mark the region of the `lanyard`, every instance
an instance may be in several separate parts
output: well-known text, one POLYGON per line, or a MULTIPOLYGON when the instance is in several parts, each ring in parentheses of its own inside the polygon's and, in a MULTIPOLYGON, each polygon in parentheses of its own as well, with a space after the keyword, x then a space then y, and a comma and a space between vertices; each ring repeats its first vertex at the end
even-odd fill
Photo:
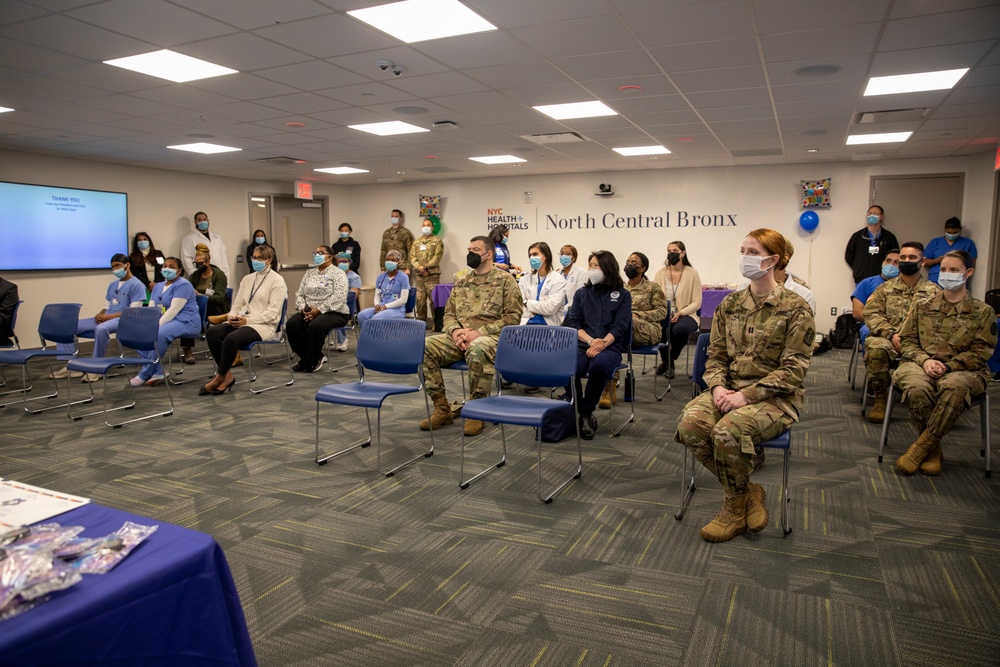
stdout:
POLYGON ((388 294, 394 295, 395 293, 391 291, 395 284, 396 279, 398 276, 398 272, 396 277, 389 277, 388 274, 383 274, 382 279, 377 286, 380 291, 384 294, 388 293, 385 287, 385 281, 388 280, 389 282, 389 289, 388 294))
POLYGON ((255 295, 261 286, 262 286, 266 279, 266 275, 262 277, 262 279, 258 285, 255 278, 255 280, 250 293, 247 303, 249 307, 249 305, 252 301, 255 295))

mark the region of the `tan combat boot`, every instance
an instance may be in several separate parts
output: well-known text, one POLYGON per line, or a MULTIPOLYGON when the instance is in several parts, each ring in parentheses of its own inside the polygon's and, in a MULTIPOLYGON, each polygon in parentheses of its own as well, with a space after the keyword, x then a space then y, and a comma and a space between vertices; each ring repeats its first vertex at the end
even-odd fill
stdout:
POLYGON ((616 374, 613 380, 608 383, 598 405, 600 409, 610 409, 612 404, 617 404, 618 375, 616 374))
POLYGON ((450 406, 445 395, 441 395, 434 398, 433 402, 434 408, 429 418, 421 421, 418 427, 422 430, 427 431, 434 429, 438 429, 443 425, 452 424, 454 420, 450 406))
POLYGON ((911 444, 907 451, 897 459, 896 466, 899 471, 907 475, 912 475, 919 469, 920 465, 936 447, 940 447, 940 438, 933 435, 927 430, 924 430, 913 444, 911 444))
POLYGON ((755 483, 750 482, 748 485, 748 498, 746 508, 746 520, 747 528, 754 533, 758 532, 767 526, 769 521, 769 515, 765 503, 766 493, 763 487, 755 483))
POLYGON ((747 528, 746 513, 747 498, 748 494, 744 493, 740 495, 726 495, 722 511, 716 516, 714 520, 702 528, 700 532, 702 539, 713 542, 725 542, 745 532, 747 528))
POLYGON ((867 421, 873 423, 882 423, 884 420, 886 409, 888 392, 887 389, 874 390, 874 403, 867 415, 867 421))
POLYGON ((941 469, 943 461, 942 449, 939 441, 934 449, 930 451, 925 459, 920 464, 919 469, 922 474, 933 476, 937 476, 941 474, 941 469))
MULTIPOLYGON (((477 419, 466 419, 463 428, 464 435, 470 437, 478 435, 484 430, 484 422, 477 419)), ((485 397, 485 394, 474 394, 471 395, 470 400, 474 400, 485 397)))

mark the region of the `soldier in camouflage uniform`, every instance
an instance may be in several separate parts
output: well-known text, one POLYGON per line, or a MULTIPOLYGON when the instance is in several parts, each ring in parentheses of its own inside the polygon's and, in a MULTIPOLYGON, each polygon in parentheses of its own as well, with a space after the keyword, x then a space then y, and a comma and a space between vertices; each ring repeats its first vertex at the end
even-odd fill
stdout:
POLYGON ((943 257, 938 280, 943 289, 937 294, 913 305, 900 330, 903 360, 893 376, 893 381, 901 390, 919 437, 896 462, 897 469, 910 476, 918 470, 929 475, 941 474, 941 441, 970 403, 972 397, 985 392, 989 376, 987 364, 997 342, 997 323, 993 309, 972 297, 964 285, 974 271, 971 257, 964 251, 950 251, 943 257))
MULTIPOLYGON (((487 237, 478 236, 469 241, 467 263, 472 271, 458 276, 445 308, 443 333, 431 336, 426 340, 424 362, 426 391, 434 403, 434 413, 420 423, 421 430, 431 430, 453 422, 453 416, 446 394, 441 368, 464 359, 468 363, 471 400, 488 396, 494 373, 494 362, 501 329, 505 326, 518 324, 521 318, 523 304, 518 284, 510 274, 495 267, 493 261, 494 245, 487 237)), ((464 431, 466 435, 478 435, 483 429, 483 421, 470 419, 465 422, 464 431)))
POLYGON ((804 398, 803 382, 811 360, 815 332, 813 316, 806 300, 774 281, 774 269, 783 256, 784 238, 773 230, 757 229, 745 238, 742 246, 741 271, 752 282, 748 288, 726 295, 714 315, 704 381, 709 388, 686 405, 674 439, 691 450, 697 459, 718 478, 726 494, 722 512, 700 531, 704 540, 724 542, 749 529, 756 532, 768 525, 764 488, 749 481, 755 446, 782 433, 797 421, 804 398))
POLYGON ((422 236, 411 245, 409 253, 409 265, 411 269, 411 282, 416 290, 416 318, 426 322, 427 316, 427 303, 434 287, 440 282, 440 262, 442 258, 444 249, 442 240, 433 234, 433 224, 426 219, 422 224, 422 236))
POLYGON ((411 245, 413 241, 413 236, 409 229, 403 227, 403 215, 400 210, 394 209, 391 214, 391 226, 384 231, 382 241, 379 264, 379 271, 383 269, 387 251, 391 249, 398 249, 402 254, 402 258, 398 268, 408 275, 410 274, 410 267, 409 258, 411 245))
POLYGON ((937 285, 921 277, 920 268, 923 262, 923 246, 918 242, 903 243, 899 253, 900 276, 883 282, 872 294, 864 306, 863 313, 864 321, 870 331, 864 342, 864 361, 868 375, 868 383, 874 393, 874 404, 867 416, 869 422, 880 423, 884 420, 892 360, 896 359, 900 351, 900 327, 914 303, 932 296, 940 291, 937 285))

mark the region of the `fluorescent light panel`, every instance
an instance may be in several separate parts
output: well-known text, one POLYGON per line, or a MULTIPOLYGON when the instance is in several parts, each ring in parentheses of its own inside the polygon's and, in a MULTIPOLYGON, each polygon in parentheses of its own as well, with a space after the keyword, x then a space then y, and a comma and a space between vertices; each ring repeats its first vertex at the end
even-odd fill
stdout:
POLYGON ((123 58, 103 61, 107 64, 175 82, 186 82, 229 74, 238 73, 238 71, 168 50, 162 50, 123 58))
POLYGON ((534 109, 556 120, 582 118, 617 115, 615 111, 600 101, 592 101, 588 102, 582 102, 551 105, 533 106, 534 109))
POLYGON ((912 135, 912 131, 904 132, 849 135, 845 145, 877 144, 880 143, 897 143, 906 141, 912 135))
POLYGON ((628 147, 616 148, 612 149, 616 152, 624 156, 641 156, 648 155, 669 154, 672 152, 662 146, 654 145, 652 146, 628 147))
POLYGON ((399 2, 346 12, 351 16, 406 43, 412 43, 460 35, 496 30, 496 27, 456 0, 406 0, 399 2))
POLYGON ((863 96, 870 96, 951 89, 968 72, 969 68, 877 77, 871 77, 863 96))
POLYGON ((343 175, 361 173, 369 173, 369 170, 360 169, 351 167, 336 167, 334 168, 322 168, 314 169, 314 171, 338 175, 343 175))
POLYGON ((411 124, 400 121, 391 121, 375 123, 348 126, 352 129, 358 130, 382 136, 386 136, 424 132, 430 131, 428 129, 422 128, 411 124))
POLYGON ((240 151, 242 150, 241 148, 231 147, 202 142, 188 144, 168 146, 166 148, 205 154, 211 154, 240 151))
POLYGON ((495 156, 471 157, 468 159, 485 164, 501 164, 526 162, 526 160, 512 155, 497 155, 495 156))
POLYGON ((16 109, 4 107, 0 107, 0 113, 11 112, 15 110, 16 109))

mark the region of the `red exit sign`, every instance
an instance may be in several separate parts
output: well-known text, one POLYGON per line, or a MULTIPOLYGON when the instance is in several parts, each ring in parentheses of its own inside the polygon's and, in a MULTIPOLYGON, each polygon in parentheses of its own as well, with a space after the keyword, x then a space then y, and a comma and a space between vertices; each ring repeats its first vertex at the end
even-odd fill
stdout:
POLYGON ((995 170, 1000 170, 1000 147, 999 145, 996 152, 995 163, 995 170))
POLYGON ((307 181, 294 181, 295 194, 295 198, 300 199, 309 200, 313 200, 313 194, 312 183, 307 181))

